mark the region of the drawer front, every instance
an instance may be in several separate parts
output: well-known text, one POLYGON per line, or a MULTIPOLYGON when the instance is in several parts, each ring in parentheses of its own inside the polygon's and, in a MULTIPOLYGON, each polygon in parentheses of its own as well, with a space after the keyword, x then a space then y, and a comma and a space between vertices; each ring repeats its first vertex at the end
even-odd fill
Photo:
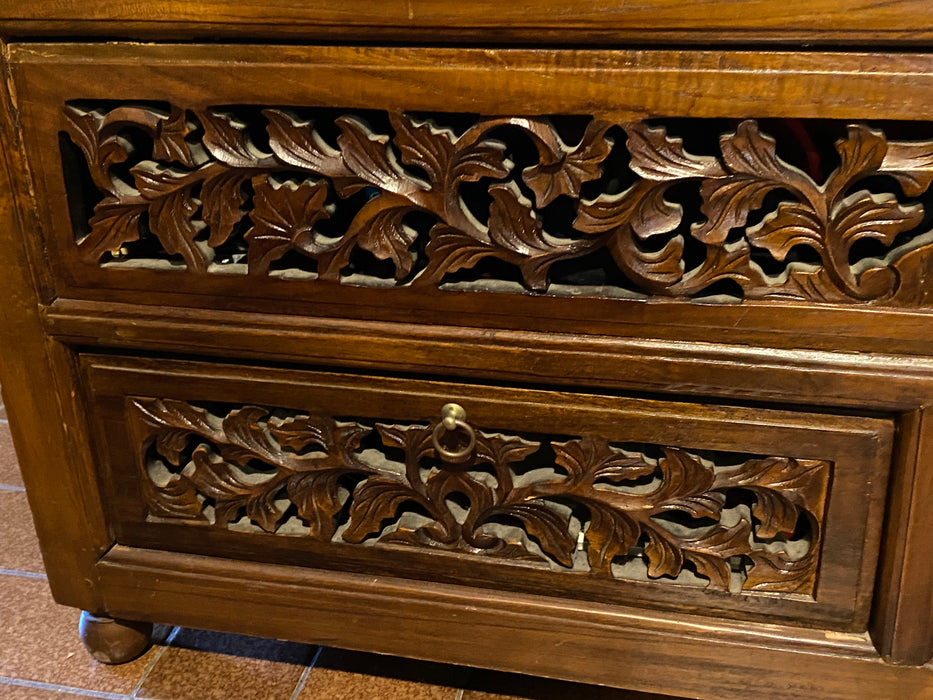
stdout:
POLYGON ((844 630, 865 631, 876 563, 892 437, 890 420, 590 394, 208 363, 85 355, 81 360, 100 459, 100 482, 117 541, 124 545, 513 590, 612 603, 692 611, 844 630), (466 413, 442 422, 442 406, 458 403, 466 413))
MULTIPOLYGON (((594 330, 625 322, 679 325, 713 323, 727 327, 721 303, 747 305, 737 323, 760 327, 800 325, 799 307, 830 315, 845 307, 927 307, 931 298, 929 210, 933 129, 927 120, 933 76, 930 56, 797 55, 776 53, 508 51, 405 49, 186 47, 184 59, 169 47, 23 47, 13 56, 31 164, 36 168, 45 246, 58 295, 262 310, 288 312, 483 325, 564 328, 568 321, 586 321, 594 330), (683 308, 685 301, 717 302, 721 309, 683 308)), ((830 335, 840 322, 824 315, 805 323, 808 333, 830 335)))

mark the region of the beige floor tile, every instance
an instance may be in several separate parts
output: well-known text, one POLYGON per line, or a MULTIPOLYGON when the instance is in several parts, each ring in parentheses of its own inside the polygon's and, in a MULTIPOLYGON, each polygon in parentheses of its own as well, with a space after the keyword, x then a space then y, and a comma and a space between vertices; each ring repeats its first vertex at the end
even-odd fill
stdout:
POLYGON ((297 700, 389 700, 455 700, 457 692, 455 688, 411 682, 395 678, 346 672, 327 669, 314 669, 309 676, 307 682, 297 700))
POLYGON ((5 700, 87 700, 88 696, 82 694, 78 694, 56 690, 30 687, 16 686, 0 682, 0 699, 5 700))
POLYGON ((234 635, 228 635, 187 629, 181 631, 154 667, 143 683, 139 693, 140 698, 167 700, 265 700, 289 699, 315 649, 306 645, 234 635))
POLYGON ((131 692, 158 648, 153 648, 136 661, 116 666, 108 666, 95 661, 82 646, 77 632, 79 612, 72 608, 57 605, 52 599, 46 580, 9 575, 0 575, 0 616, 3 632, 0 636, 0 676, 10 677, 114 693, 131 692))
POLYGON ((5 421, 0 420, 0 484, 18 486, 22 486, 23 484, 18 465, 9 428, 9 424, 5 421))
POLYGON ((331 649, 327 649, 320 655, 298 700, 355 700, 359 698, 370 700, 394 700, 402 697, 408 700, 454 700, 458 688, 466 677, 466 670, 459 667, 405 659, 395 657, 331 649))
POLYGON ((31 514, 25 493, 20 491, 9 491, 0 489, 0 569, 17 570, 38 573, 45 572, 31 514))
POLYGON ((478 670, 472 670, 466 685, 461 700, 678 700, 671 697, 555 680, 502 672, 478 670))

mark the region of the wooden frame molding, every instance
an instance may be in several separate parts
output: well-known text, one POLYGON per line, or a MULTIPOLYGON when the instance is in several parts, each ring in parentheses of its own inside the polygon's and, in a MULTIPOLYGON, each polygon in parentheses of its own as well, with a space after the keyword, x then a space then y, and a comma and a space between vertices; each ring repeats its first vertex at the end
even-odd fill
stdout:
POLYGON ((304 7, 253 2, 155 0, 144 17, 126 0, 106 0, 77 11, 56 0, 0 2, 2 65, 0 228, 2 385, 54 596, 99 616, 210 627, 697 697, 856 698, 933 696, 933 563, 928 542, 933 522, 933 128, 933 24, 926 1, 751 0, 525 3, 350 0, 304 7), (663 533, 652 519, 680 509, 663 533), (635 563, 638 578, 612 569, 635 563))
POLYGON ((643 0, 620 9, 607 0, 589 0, 571 5, 548 0, 532 4, 516 3, 504 7, 493 0, 480 0, 457 8, 432 0, 409 0, 403 3, 354 0, 338 5, 297 7, 281 0, 265 3, 211 0, 196 6, 174 0, 158 0, 151 7, 153 19, 141 18, 136 7, 126 0, 108 0, 79 8, 51 0, 31 3, 27 9, 15 0, 0 2, 0 28, 8 35, 70 35, 145 38, 195 38, 199 36, 287 38, 293 40, 351 40, 479 42, 530 42, 613 44, 621 42, 656 43, 843 43, 892 42, 923 45, 933 38, 924 0, 898 0, 886 3, 865 0, 844 6, 832 0, 758 0, 738 4, 723 0, 688 6, 674 0, 643 0))
POLYGON ((484 330, 458 328, 433 328, 375 323, 365 324, 309 319, 302 326, 289 316, 274 326, 266 316, 261 325, 250 327, 246 316, 234 313, 197 320, 198 312, 151 310, 149 322, 141 324, 136 316, 121 318, 113 306, 83 302, 77 317, 56 308, 46 313, 51 333, 61 341, 81 345, 89 341, 111 347, 166 347, 199 355, 225 345, 225 354, 268 361, 269 340, 275 338, 277 361, 311 362, 326 366, 377 367, 388 357, 397 358, 392 366, 411 372, 434 372, 442 356, 446 376, 495 377, 502 381, 531 381, 573 386, 589 385, 621 390, 762 401, 875 411, 895 416, 899 425, 887 511, 899 515, 886 521, 876 596, 869 630, 881 655, 906 663, 925 663, 931 656, 933 616, 917 613, 930 610, 933 573, 926 566, 925 532, 933 523, 929 510, 915 505, 924 502, 931 484, 917 469, 931 456, 924 452, 930 423, 922 418, 933 400, 933 361, 893 356, 871 356, 799 350, 778 352, 757 348, 592 337, 583 347, 572 337, 501 331, 491 341, 484 330), (183 328, 189 343, 160 344, 167 329, 183 328), (455 339, 460 362, 450 362, 446 350, 455 339), (566 358, 573 358, 574 374, 566 374, 566 358), (217 327, 232 329, 229 335, 217 336, 217 327), (534 367, 533 373, 523 372, 522 367, 534 367))

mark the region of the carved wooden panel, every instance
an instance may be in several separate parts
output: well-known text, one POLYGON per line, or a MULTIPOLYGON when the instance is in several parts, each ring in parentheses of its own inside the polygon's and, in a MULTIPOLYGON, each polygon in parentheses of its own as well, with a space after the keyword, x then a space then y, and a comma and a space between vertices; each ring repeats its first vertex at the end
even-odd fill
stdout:
POLYGON ((352 545, 404 545, 454 551, 469 555, 524 560, 560 570, 586 572, 595 577, 649 579, 704 586, 714 590, 812 594, 817 578, 822 526, 831 468, 829 461, 700 453, 676 447, 614 444, 595 434, 560 439, 477 431, 474 454, 467 463, 454 465, 439 460, 431 439, 436 426, 418 423, 390 424, 252 406, 210 410, 183 400, 129 399, 130 419, 138 437, 145 497, 150 517, 296 536, 352 545))
POLYGON ((756 121, 674 120, 617 124, 589 117, 482 117, 443 113, 417 114, 285 108, 223 107, 192 111, 173 105, 70 103, 64 108, 63 151, 77 251, 92 264, 323 280, 352 285, 470 288, 555 295, 774 298, 911 305, 924 298, 933 249, 928 190, 933 177, 933 141, 921 126, 893 123, 883 127, 910 137, 900 141, 869 125, 771 119, 767 129, 756 121))

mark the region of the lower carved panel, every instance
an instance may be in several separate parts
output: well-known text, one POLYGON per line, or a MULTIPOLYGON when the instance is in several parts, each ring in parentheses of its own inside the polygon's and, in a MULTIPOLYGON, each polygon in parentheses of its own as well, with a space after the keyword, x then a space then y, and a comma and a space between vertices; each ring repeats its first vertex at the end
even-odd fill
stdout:
POLYGON ((344 546, 410 546, 457 552, 464 556, 496 557, 596 577, 694 585, 737 594, 750 591, 813 596, 817 579, 824 514, 832 465, 829 461, 691 450, 668 446, 611 442, 597 434, 561 437, 475 431, 475 446, 468 460, 454 465, 439 459, 433 438, 437 424, 391 424, 255 406, 203 405, 168 399, 133 398, 128 405, 143 472, 144 491, 150 519, 181 521, 208 527, 273 533, 277 536, 307 537, 344 546))

